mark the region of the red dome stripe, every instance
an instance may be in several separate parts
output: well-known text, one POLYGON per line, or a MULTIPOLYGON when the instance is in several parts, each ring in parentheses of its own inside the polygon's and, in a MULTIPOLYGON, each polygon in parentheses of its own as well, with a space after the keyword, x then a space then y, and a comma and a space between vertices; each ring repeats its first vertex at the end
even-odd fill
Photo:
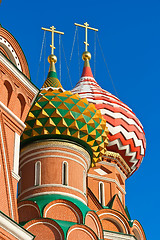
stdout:
POLYGON ((107 146, 107 150, 112 151, 118 152, 122 156, 126 162, 131 168, 133 173, 139 166, 145 154, 146 142, 143 127, 139 120, 130 108, 115 96, 108 92, 102 89, 98 84, 93 77, 87 76, 87 71, 85 71, 85 77, 82 73, 82 77, 75 87, 72 91, 74 93, 78 93, 81 98, 86 98, 91 103, 95 104, 96 108, 100 110, 103 116, 107 120, 106 124, 110 132, 108 136, 109 138, 109 145, 107 146))

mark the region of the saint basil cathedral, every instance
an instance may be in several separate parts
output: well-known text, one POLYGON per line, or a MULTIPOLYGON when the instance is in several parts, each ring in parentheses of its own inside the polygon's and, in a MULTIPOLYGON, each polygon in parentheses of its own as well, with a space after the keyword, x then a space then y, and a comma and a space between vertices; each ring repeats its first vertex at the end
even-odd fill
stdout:
POLYGON ((91 55, 87 48, 87 29, 95 30, 86 23, 82 25, 76 25, 85 28, 85 52, 81 55, 84 63, 81 77, 74 88, 69 91, 64 89, 59 80, 56 71, 57 58, 54 54, 54 33, 60 33, 53 27, 44 30, 52 32, 52 54, 47 58, 50 65, 47 77, 40 90, 31 82, 28 66, 25 56, 19 44, 12 34, 0 25, 0 150, 0 187, 1 191, 0 206, 0 239, 37 240, 118 240, 146 240, 144 231, 138 220, 131 220, 125 201, 125 180, 137 171, 145 154, 146 144, 145 136, 142 125, 130 108, 111 93, 101 88, 93 76, 90 65, 91 55))

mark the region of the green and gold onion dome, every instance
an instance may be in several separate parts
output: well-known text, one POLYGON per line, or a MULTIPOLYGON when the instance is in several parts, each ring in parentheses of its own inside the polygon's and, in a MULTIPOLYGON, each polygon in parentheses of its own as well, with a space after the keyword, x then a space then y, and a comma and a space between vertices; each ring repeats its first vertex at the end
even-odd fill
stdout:
POLYGON ((52 54, 49 58, 50 66, 48 76, 39 94, 30 110, 25 122, 26 127, 21 138, 22 145, 29 142, 39 139, 55 139, 60 138, 74 141, 78 143, 82 143, 84 147, 88 146, 91 151, 92 159, 92 166, 99 160, 100 160, 105 151, 108 141, 108 130, 106 126, 106 121, 102 116, 99 110, 96 109, 94 105, 88 103, 87 99, 81 99, 78 94, 73 94, 69 91, 64 91, 57 77, 54 64, 55 60, 52 54))

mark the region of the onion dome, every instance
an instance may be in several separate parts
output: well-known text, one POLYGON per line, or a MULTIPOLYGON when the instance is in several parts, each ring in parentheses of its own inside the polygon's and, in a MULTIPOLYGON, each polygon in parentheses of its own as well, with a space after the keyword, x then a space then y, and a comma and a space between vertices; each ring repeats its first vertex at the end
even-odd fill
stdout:
POLYGON ((87 98, 88 102, 95 104, 96 108, 101 111, 102 114, 106 121, 106 124, 108 128, 109 132, 108 136, 109 140, 109 144, 107 146, 107 150, 115 152, 120 154, 123 158, 131 170, 131 174, 138 169, 140 165, 145 154, 146 142, 142 124, 140 122, 131 109, 125 104, 116 97, 107 91, 102 89, 98 84, 94 78, 89 64, 89 61, 91 57, 90 53, 84 52, 82 57, 84 61, 84 66, 82 75, 79 81, 71 92, 75 94, 78 93, 81 98, 87 98))
POLYGON ((25 121, 26 127, 21 138, 22 144, 26 143, 29 141, 46 138, 51 139, 60 138, 65 139, 72 140, 83 145, 91 150, 91 155, 93 155, 93 159, 92 163, 96 162, 105 152, 106 147, 108 142, 107 139, 108 130, 106 126, 106 121, 102 116, 99 110, 95 108, 94 104, 89 104, 86 98, 81 99, 78 94, 74 94, 69 91, 64 91, 58 79, 56 74, 54 65, 55 61, 53 56, 49 56, 50 68, 48 76, 42 88, 25 121))

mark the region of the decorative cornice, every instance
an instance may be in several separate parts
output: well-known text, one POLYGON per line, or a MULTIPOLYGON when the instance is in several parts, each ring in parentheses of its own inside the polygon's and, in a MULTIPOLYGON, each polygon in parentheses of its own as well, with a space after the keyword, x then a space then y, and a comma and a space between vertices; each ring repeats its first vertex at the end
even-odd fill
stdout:
POLYGON ((54 187, 68 189, 75 191, 83 195, 83 196, 86 200, 87 202, 87 198, 85 194, 85 193, 78 189, 74 187, 69 186, 61 184, 42 184, 38 186, 31 187, 23 191, 19 196, 20 197, 27 192, 32 191, 30 190, 35 190, 41 188, 47 188, 54 187))
POLYGON ((116 163, 111 163, 106 161, 102 161, 97 163, 99 164, 111 166, 117 169, 118 172, 122 175, 125 180, 126 180, 127 177, 126 176, 122 171, 117 165, 116 163))
MULTIPOLYGON (((28 156, 32 157, 36 155, 37 154, 36 152, 29 154, 32 150, 38 150, 42 153, 51 152, 49 153, 53 152, 53 153, 57 152, 59 153, 64 151, 67 150, 73 150, 77 152, 85 158, 85 161, 81 156, 77 155, 76 157, 80 159, 83 163, 86 169, 90 167, 91 161, 90 155, 88 153, 85 149, 80 146, 77 145, 70 142, 59 140, 53 140, 53 139, 51 140, 37 141, 29 145, 28 145, 21 150, 20 159, 20 167, 22 167, 22 165, 26 158, 26 155, 24 158, 23 156, 27 154, 27 159, 28 157, 28 156), (44 149, 49 147, 51 148, 56 147, 54 148, 59 147, 63 150, 50 149, 52 150, 41 150, 39 149, 44 149)), ((66 153, 75 157, 75 154, 68 151, 66 153)), ((77 161, 76 160, 76 159, 68 158, 71 160, 77 161)), ((29 159, 32 160, 33 160, 33 158, 29 159)), ((60 157, 60 156, 61 155, 57 156, 60 157)), ((80 164, 82 163, 80 162, 79 162, 80 164)), ((43 155, 42 157, 44 157, 43 155)), ((49 158, 49 155, 48 156, 49 158)))
POLYGON ((125 194, 127 193, 125 191, 115 179, 111 179, 106 177, 103 177, 92 174, 88 174, 88 177, 90 177, 105 181, 111 182, 115 183, 118 187, 120 190, 121 188, 121 191, 125 194))
MULTIPOLYGON (((33 157, 30 159, 26 161, 23 161, 23 163, 20 163, 20 167, 18 168, 23 169, 21 168, 25 166, 24 165, 30 162, 39 160, 39 159, 43 160, 45 158, 60 158, 61 160, 62 156, 66 161, 69 160, 76 162, 82 166, 86 171, 86 173, 88 169, 86 164, 84 160, 83 159, 83 163, 81 163, 81 162, 77 160, 67 156, 55 155, 43 155, 41 156, 33 157)), ((47 151, 46 149, 46 153, 48 153, 51 151, 47 151)), ((74 155, 77 157, 75 154, 74 155)), ((58 153, 58 150, 57 151, 58 153)))
POLYGON ((22 200, 29 200, 27 199, 32 198, 38 196, 44 195, 55 194, 53 195, 59 194, 64 196, 68 196, 78 200, 82 202, 83 204, 87 205, 86 201, 85 201, 81 198, 76 196, 76 195, 68 193, 57 191, 48 191, 50 192, 45 192, 37 193, 29 195, 28 196, 21 199, 20 198, 20 202, 22 200))
POLYGON ((122 171, 123 171, 128 175, 131 171, 130 167, 128 165, 125 161, 121 156, 119 153, 117 153, 110 151, 106 151, 105 156, 104 154, 103 159, 106 159, 107 158, 115 160, 117 163, 117 160, 120 166, 121 169, 122 167, 122 171))
POLYGON ((10 43, 9 43, 5 37, 1 36, 0 41, 3 47, 3 44, 7 49, 8 51, 9 49, 10 54, 7 54, 13 56, 10 58, 13 58, 13 63, 14 61, 16 66, 21 72, 22 70, 21 64, 19 58, 16 53, 14 49, 10 43))

